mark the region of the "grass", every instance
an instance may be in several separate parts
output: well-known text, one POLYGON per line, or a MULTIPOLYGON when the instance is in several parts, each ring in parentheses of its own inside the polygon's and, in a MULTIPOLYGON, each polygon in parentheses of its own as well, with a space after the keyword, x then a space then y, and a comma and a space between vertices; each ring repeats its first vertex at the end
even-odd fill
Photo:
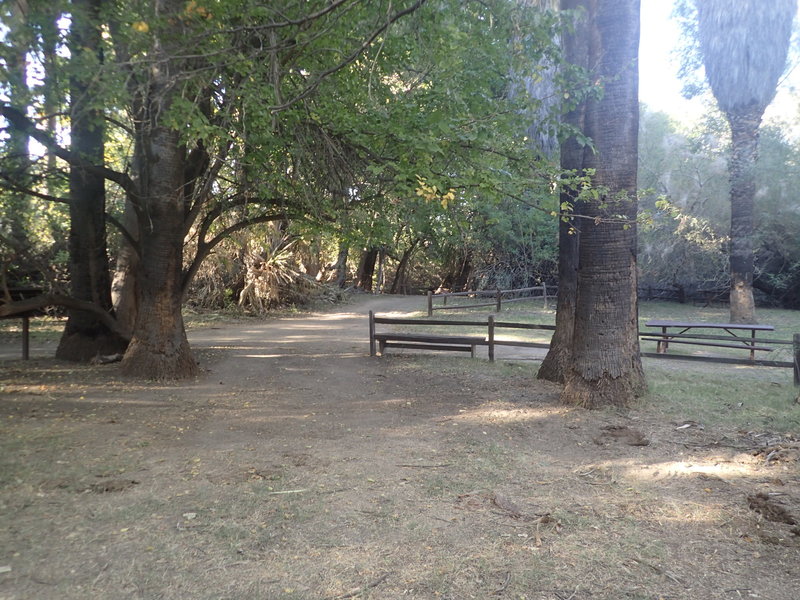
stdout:
MULTIPOLYGON (((800 432, 800 406, 795 401, 797 394, 791 369, 728 365, 644 358, 643 362, 650 390, 641 402, 651 406, 666 419, 677 422, 694 421, 701 423, 713 422, 746 430, 767 430, 785 433, 800 432)), ((727 308, 703 307, 667 302, 649 301, 640 303, 639 312, 640 331, 646 331, 645 323, 650 320, 682 320, 696 322, 727 322, 730 316, 727 308)), ((762 308, 758 310, 759 323, 774 325, 774 332, 758 332, 761 339, 791 340, 794 333, 800 331, 800 311, 762 308)), ((552 302, 545 310, 540 299, 529 302, 512 304, 494 317, 499 321, 548 324, 555 324, 555 308, 552 302)), ((685 346, 670 348, 670 354, 698 354, 729 357, 746 358, 746 350, 685 346)), ((435 320, 486 320, 488 307, 462 310, 434 312, 435 320)), ((506 339, 547 342, 552 334, 548 331, 530 331, 496 330, 497 338, 506 339)), ((773 351, 758 357, 771 360, 791 361, 791 346, 777 345, 773 351)), ((446 372, 465 361, 436 356, 435 367, 446 372)), ((460 334, 481 336, 486 334, 485 327, 457 327, 460 334)), ((510 370, 506 375, 525 374, 526 366, 515 368, 503 360, 496 368, 510 370)), ((443 326, 423 326, 427 333, 453 333, 453 327, 443 326)), ((655 342, 642 342, 642 351, 655 352, 655 342)), ((405 326, 397 328, 407 331, 419 331, 420 327, 405 326)), ((428 318, 421 309, 415 316, 428 318)), ((483 368, 471 361, 473 370, 483 368)))

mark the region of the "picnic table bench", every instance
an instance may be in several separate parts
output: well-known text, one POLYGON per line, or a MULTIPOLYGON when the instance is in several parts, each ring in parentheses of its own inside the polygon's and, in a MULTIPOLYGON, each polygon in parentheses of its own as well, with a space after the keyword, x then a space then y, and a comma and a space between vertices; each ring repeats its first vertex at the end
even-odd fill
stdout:
POLYGON ((742 349, 748 349, 751 361, 755 360, 755 351, 772 351, 771 347, 762 345, 772 342, 769 340, 756 338, 756 332, 774 331, 774 327, 770 325, 719 323, 691 322, 656 320, 652 320, 645 323, 647 327, 661 328, 661 332, 644 332, 641 340, 657 342, 657 353, 666 354, 670 343, 679 343, 703 346, 742 349), (726 332, 726 335, 718 334, 703 334, 693 333, 697 329, 706 329, 726 332), (751 332, 749 336, 740 335, 747 331, 751 332))
POLYGON ((469 351, 474 359, 476 347, 480 345, 488 345, 487 341, 483 337, 414 333, 392 333, 375 333, 374 338, 378 345, 378 352, 383 355, 386 347, 425 350, 464 351, 469 351))
MULTIPOLYGON (((22 320, 22 356, 23 360, 28 360, 30 355, 30 345, 29 340, 30 332, 30 318, 46 314, 42 311, 38 309, 1 317, 0 319, 16 319, 18 318, 22 320)), ((13 287, 6 289, 11 301, 20 301, 35 297, 43 293, 43 289, 36 287, 13 287)), ((4 302, 2 292, 0 292, 0 304, 4 302)))

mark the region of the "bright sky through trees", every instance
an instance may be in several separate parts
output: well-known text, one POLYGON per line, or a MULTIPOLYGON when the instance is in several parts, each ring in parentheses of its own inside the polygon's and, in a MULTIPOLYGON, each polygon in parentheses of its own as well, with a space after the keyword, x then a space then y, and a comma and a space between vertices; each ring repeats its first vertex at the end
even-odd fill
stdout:
MULTIPOLYGON (((673 0, 641 0, 640 83, 640 100, 653 110, 665 112, 682 121, 692 121, 704 112, 704 99, 698 98, 687 100, 681 96, 681 83, 677 77, 678 66, 677 58, 672 54, 678 43, 679 31, 677 23, 670 18, 673 6, 673 0)), ((800 90, 800 67, 794 62, 794 68, 779 86, 778 95, 765 113, 765 120, 778 119, 794 123, 798 120, 798 110, 800 103, 793 95, 793 90, 800 90)))

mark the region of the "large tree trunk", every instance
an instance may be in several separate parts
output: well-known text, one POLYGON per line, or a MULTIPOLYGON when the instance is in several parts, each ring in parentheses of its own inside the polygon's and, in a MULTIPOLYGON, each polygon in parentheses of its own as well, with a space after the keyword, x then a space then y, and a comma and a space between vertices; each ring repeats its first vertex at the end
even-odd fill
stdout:
MULTIPOLYGON (((558 271, 559 275, 556 320, 556 328, 552 337, 549 350, 538 370, 537 378, 560 383, 565 383, 567 369, 571 363, 573 334, 575 317, 575 303, 577 292, 577 276, 579 236, 571 220, 566 221, 562 220, 559 225, 559 254, 558 271)), ((562 194, 562 198, 567 194, 562 194)))
MULTIPOLYGON (((181 311, 184 291, 182 265, 186 207, 186 151, 180 140, 179 132, 164 125, 172 102, 178 93, 179 82, 167 67, 174 62, 181 41, 179 31, 156 40, 152 49, 152 61, 147 84, 138 86, 134 104, 136 135, 133 165, 138 194, 132 200, 137 211, 140 258, 136 277, 138 308, 133 337, 122 362, 122 369, 125 374, 153 379, 179 379, 197 375, 198 368, 188 343, 181 311)), ((156 3, 157 10, 165 15, 176 14, 182 9, 179 0, 163 0, 156 3)))
MULTIPOLYGON (((8 9, 9 13, 6 25, 10 30, 5 34, 13 49, 5 56, 6 64, 5 74, 10 103, 23 113, 30 100, 30 92, 27 85, 28 57, 30 30, 28 22, 29 12, 27 0, 20 0, 9 4, 8 9)), ((30 214, 30 203, 27 195, 22 192, 11 192, 4 198, 9 204, 4 216, 8 219, 9 236, 1 238, 4 243, 0 248, 0 261, 9 263, 12 269, 11 276, 15 277, 14 266, 28 262, 24 259, 29 253, 31 245, 27 232, 26 216, 30 214)), ((30 179, 28 171, 30 164, 28 145, 29 141, 27 133, 16 128, 9 128, 3 167, 7 174, 22 187, 26 187, 30 179)), ((0 268, 5 272, 6 265, 0 263, 0 268)))
POLYGON ((357 287, 368 292, 372 292, 373 288, 373 280, 376 263, 378 255, 378 248, 371 248, 363 251, 357 273, 357 287))
POLYGON ((181 310, 183 297, 182 282, 183 224, 184 210, 183 193, 184 149, 180 146, 178 132, 163 127, 155 126, 144 130, 141 148, 147 148, 140 162, 143 169, 140 179, 143 205, 138 216, 141 254, 137 276, 138 288, 138 310, 133 337, 122 362, 122 371, 127 374, 154 379, 175 379, 193 376, 199 371, 187 341, 181 310))
MULTIPOLYGON (((578 229, 568 214, 582 211, 582 207, 576 205, 578 190, 564 189, 559 199, 562 206, 566 203, 568 207, 560 211, 559 235, 558 290, 556 321, 556 329, 552 337, 549 350, 537 373, 538 378, 561 383, 565 382, 567 370, 571 362, 572 341, 575 317, 575 301, 577 293, 577 279, 579 236, 578 229)), ((564 35, 563 42, 564 59, 569 63, 584 69, 589 69, 588 16, 584 14, 575 25, 574 30, 564 35)), ((574 135, 562 142, 560 149, 560 164, 562 169, 581 176, 584 166, 584 156, 588 149, 580 144, 574 135)), ((582 101, 564 115, 563 121, 580 131, 584 131, 586 102, 582 101)), ((561 0, 561 10, 576 10, 585 0, 561 0)))
POLYGON ((585 167, 595 169, 594 184, 603 194, 603 203, 585 203, 586 218, 580 225, 581 231, 572 359, 562 396, 562 401, 590 408, 625 405, 646 388, 639 353, 636 273, 636 213, 638 114, 638 71, 636 66, 639 38, 639 0, 591 0, 590 5, 590 56, 598 62, 598 74, 605 82, 603 98, 587 102, 586 133, 593 139, 597 152, 587 158, 585 167), (628 220, 622 223, 615 215, 623 215, 628 220))
MULTIPOLYGON (((138 292, 137 277, 139 258, 137 253, 139 248, 133 246, 127 239, 123 239, 119 248, 111 288, 112 301, 117 322, 123 330, 127 331, 130 336, 133 332, 138 312, 138 292)), ((121 224, 132 237, 138 236, 138 222, 133 205, 129 199, 126 204, 121 224)))
POLYGON ((729 163, 731 214, 730 239, 730 322, 735 323, 756 323, 752 283, 754 270, 753 239, 753 227, 755 184, 755 169, 758 152, 759 131, 763 110, 754 105, 747 109, 727 114, 732 136, 732 151, 729 163))
POLYGON ((349 252, 349 247, 345 242, 340 242, 338 251, 337 260, 334 266, 335 278, 334 280, 337 287, 344 288, 347 280, 347 263, 349 252))
MULTIPOLYGON (((107 311, 111 311, 110 278, 106 239, 105 212, 105 181, 103 177, 73 165, 70 170, 70 223, 69 244, 71 293, 74 298, 93 302, 107 311)), ((125 350, 128 341, 111 331, 91 313, 70 308, 66 325, 56 352, 58 358, 77 361, 87 361, 99 354, 114 354, 125 350)), ((70 88, 71 108, 71 151, 84 161, 96 165, 104 165, 104 124, 102 111, 88 108, 90 93, 88 85, 82 78, 73 77, 70 88)), ((87 65, 82 65, 88 47, 100 56, 101 34, 98 19, 101 0, 75 0, 70 45, 74 60, 79 63, 80 71, 91 75, 87 65)))

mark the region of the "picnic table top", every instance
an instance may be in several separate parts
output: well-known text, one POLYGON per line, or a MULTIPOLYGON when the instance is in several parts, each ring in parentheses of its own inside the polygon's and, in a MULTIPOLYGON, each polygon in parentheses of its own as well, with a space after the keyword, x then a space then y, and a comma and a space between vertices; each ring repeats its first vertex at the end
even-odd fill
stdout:
POLYGON ((770 325, 734 323, 718 323, 696 322, 673 321, 665 320, 650 320, 645 323, 645 326, 652 327, 669 327, 692 328, 734 329, 758 331, 774 331, 774 327, 770 325))

